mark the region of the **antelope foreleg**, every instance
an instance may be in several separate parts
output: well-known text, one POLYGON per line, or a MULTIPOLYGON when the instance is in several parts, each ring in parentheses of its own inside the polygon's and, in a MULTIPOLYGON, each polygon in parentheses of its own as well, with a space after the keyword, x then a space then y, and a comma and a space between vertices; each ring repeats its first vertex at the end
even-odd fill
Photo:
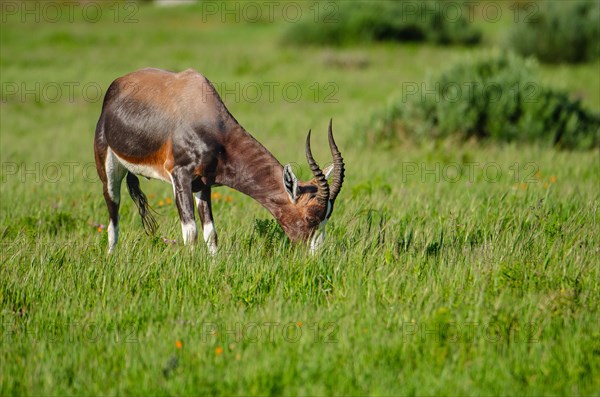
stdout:
POLYGON ((209 252, 214 255, 217 251, 218 243, 212 212, 211 199, 211 187, 206 187, 195 194, 196 203, 203 229, 203 236, 208 248, 209 252))
POLYGON ((181 223, 184 243, 186 245, 195 243, 197 238, 197 229, 194 214, 194 203, 191 186, 191 178, 183 173, 172 173, 172 180, 176 203, 181 223))

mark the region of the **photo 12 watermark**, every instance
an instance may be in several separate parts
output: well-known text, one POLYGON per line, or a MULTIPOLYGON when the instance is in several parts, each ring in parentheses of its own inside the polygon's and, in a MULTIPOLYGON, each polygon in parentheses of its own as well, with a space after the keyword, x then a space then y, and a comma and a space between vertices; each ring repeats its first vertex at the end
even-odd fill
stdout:
MULTIPOLYGON (((340 3, 335 1, 310 1, 306 2, 288 1, 199 1, 203 22, 214 20, 224 23, 229 22, 241 23, 267 22, 272 23, 278 21, 294 23, 304 19, 316 23, 332 24, 340 22, 343 16, 340 10, 340 3)), ((509 17, 515 22, 530 21, 536 16, 539 10, 539 6, 536 1, 522 2, 515 4, 508 4, 497 1, 442 1, 432 2, 403 0, 399 2, 400 7, 394 18, 399 22, 426 21, 433 17, 441 18, 450 23, 465 20, 469 22, 482 21, 490 23, 498 23, 502 18, 509 17)))
POLYGON ((520 101, 532 103, 538 101, 541 90, 541 86, 537 83, 532 81, 528 82, 520 82, 507 86, 503 83, 489 82, 484 83, 476 81, 469 82, 448 82, 443 85, 439 83, 413 82, 403 82, 401 85, 401 99, 402 103, 407 103, 413 101, 435 103, 447 102, 454 103, 463 100, 476 97, 479 92, 485 98, 488 103, 496 103, 510 99, 516 102, 520 101))
MULTIPOLYGON (((326 82, 316 81, 302 84, 295 81, 251 81, 247 82, 212 82, 224 103, 255 103, 259 102, 274 103, 280 102, 295 103, 302 101, 316 103, 338 103, 339 85, 332 81, 326 82)), ((92 103, 99 103, 103 101, 107 87, 105 88, 98 82, 88 81, 82 82, 74 81, 52 82, 26 82, 6 81, 1 83, 1 93, 0 100, 2 104, 19 103, 74 103, 81 101, 92 103)), ((120 87, 119 96, 124 97, 138 98, 152 93, 153 87, 143 86, 133 83, 127 83, 120 87)), ((213 92, 209 90, 202 90, 203 95, 199 96, 198 100, 206 103, 214 100, 213 92)))
POLYGON ((99 181, 96 168, 96 164, 92 161, 88 162, 59 161, 47 162, 12 162, 9 161, 0 163, 0 183, 12 182, 27 183, 56 183, 63 182, 72 183, 78 181, 83 181, 87 183, 95 183, 99 181))
POLYGON ((215 20, 223 23, 231 22, 236 23, 246 22, 251 23, 261 22, 266 23, 271 23, 279 21, 287 23, 295 23, 301 20, 311 20, 317 23, 337 23, 339 20, 339 4, 335 1, 303 2, 294 1, 199 1, 202 22, 207 22, 211 20, 215 20))
MULTIPOLYGON (((79 320, 51 321, 43 324, 29 323, 25 324, 17 318, 3 320, 1 324, 2 328, 0 335, 2 343, 10 343, 22 340, 35 343, 104 343, 108 341, 115 343, 130 344, 139 343, 137 326, 133 324, 104 325, 93 321, 79 320)), ((27 315, 27 311, 20 311, 17 315, 22 317, 27 315)))
POLYGON ((75 81, 57 82, 8 82, 1 82, 1 94, 0 101, 3 103, 17 102, 22 103, 56 103, 61 102, 74 103, 79 99, 86 102, 95 103, 101 102, 104 96, 104 91, 100 84, 96 82, 79 82, 75 81))
POLYGON ((0 12, 2 24, 11 21, 17 21, 21 23, 70 23, 81 22, 94 24, 104 20, 115 23, 139 23, 138 15, 140 7, 139 2, 132 1, 14 1, 0 1, 0 12))
POLYGON ((401 162, 399 165, 399 176, 402 183, 407 183, 411 181, 417 181, 421 183, 457 183, 464 181, 472 184, 477 182, 492 183, 499 183, 503 181, 514 183, 535 183, 542 182, 540 168, 539 164, 535 162, 528 162, 522 163, 516 162, 508 164, 493 162, 476 162, 401 162))
MULTIPOLYGON (((272 23, 277 22, 296 23, 302 20, 325 24, 336 24, 344 17, 340 11, 340 3, 336 1, 217 1, 210 0, 166 1, 77 1, 73 0, 55 1, 9 1, 0 2, 1 22, 17 21, 21 23, 72 23, 81 22, 94 24, 103 21, 118 23, 139 23, 141 7, 150 7, 154 5, 181 5, 192 6, 189 10, 190 15, 195 15, 200 23, 215 21, 222 23, 272 23)), ((539 13, 539 2, 532 1, 507 3, 498 1, 442 1, 432 2, 403 0, 395 17, 398 22, 426 21, 433 17, 440 18, 449 23, 464 21, 471 23, 477 21, 496 23, 507 17, 515 23, 533 21, 539 13)))
MULTIPOLYGON (((27 162, 5 161, 0 164, 0 183, 14 182, 21 183, 39 183, 44 184, 81 182, 88 183, 97 183, 100 181, 97 173, 97 164, 93 161, 81 162, 69 161, 27 162)), ((250 165, 236 170, 227 176, 233 181, 245 181, 252 177, 256 174, 256 169, 250 165)), ((280 167, 276 165, 269 167, 262 167, 260 176, 274 178, 280 173, 280 167)), ((302 175, 300 165, 296 163, 289 163, 292 168, 298 175, 302 175)), ((210 177, 216 175, 207 171, 203 176, 210 177)))
POLYGON ((247 343, 273 343, 277 342, 296 343, 303 341, 328 344, 338 343, 339 325, 334 322, 304 322, 300 321, 288 322, 272 321, 270 322, 238 322, 228 323, 204 322, 200 324, 201 334, 201 343, 208 343, 242 342, 247 343))
POLYGON ((540 329, 538 324, 534 322, 529 322, 519 326, 514 325, 509 327, 497 322, 489 322, 485 323, 475 322, 442 322, 433 324, 414 321, 402 323, 398 330, 401 334, 403 342, 408 343, 418 340, 425 342, 470 343, 480 340, 493 344, 510 343, 520 343, 531 344, 540 342, 540 329))
MULTIPOLYGON (((315 103, 338 103, 337 95, 339 91, 339 87, 337 83, 333 82, 314 82, 305 86, 293 81, 286 82, 272 81, 264 81, 262 82, 233 83, 221 82, 213 82, 213 84, 225 103, 238 103, 242 102, 255 103, 261 101, 265 101, 269 103, 280 102, 296 103, 303 100, 315 103)), ((203 101, 207 101, 210 97, 206 97, 203 101)))
MULTIPOLYGON (((539 163, 533 162, 517 162, 509 163, 487 162, 427 162, 403 161, 398 164, 396 175, 397 180, 402 183, 418 182, 423 183, 457 183, 461 182, 476 183, 541 183, 545 181, 541 174, 539 163)), ((25 162, 5 161, 0 164, 0 182, 39 183, 53 183, 66 182, 70 183, 81 181, 88 183, 95 183, 99 181, 95 162, 56 161, 46 162, 25 162)), ((255 174, 255 168, 249 167, 245 169, 237 170, 235 174, 230 176, 232 180, 243 181, 255 174)), ((289 163, 295 173, 301 177, 311 178, 304 166, 296 163, 289 163)), ((270 173, 273 178, 278 172, 278 166, 268 168, 262 168, 262 175, 266 177, 270 173)), ((556 181, 556 176, 550 176, 548 181, 552 183, 556 181)), ((324 163, 326 167, 331 163, 324 163)))

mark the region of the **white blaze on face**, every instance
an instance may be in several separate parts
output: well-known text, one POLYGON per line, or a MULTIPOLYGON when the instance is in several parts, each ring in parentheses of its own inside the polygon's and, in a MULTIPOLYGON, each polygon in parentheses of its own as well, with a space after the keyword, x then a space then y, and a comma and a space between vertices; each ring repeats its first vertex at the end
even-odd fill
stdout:
POLYGON ((320 223, 318 228, 315 232, 311 239, 310 246, 310 251, 313 256, 323 243, 325 239, 325 227, 327 223, 327 218, 320 223))
POLYGON ((319 224, 318 228, 315 232, 311 239, 310 246, 310 251, 313 256, 323 243, 325 239, 325 230, 327 222, 331 212, 332 208, 330 200, 327 207, 325 219, 319 224))

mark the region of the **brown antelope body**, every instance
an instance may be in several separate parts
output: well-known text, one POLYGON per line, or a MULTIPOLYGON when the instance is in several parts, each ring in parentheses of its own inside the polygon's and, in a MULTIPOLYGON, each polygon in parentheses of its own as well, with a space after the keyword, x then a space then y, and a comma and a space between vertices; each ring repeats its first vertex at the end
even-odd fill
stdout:
POLYGON ((126 177, 128 189, 139 210, 146 232, 153 233, 158 225, 149 211, 146 197, 140 189, 136 175, 162 180, 172 184, 182 228, 184 244, 193 243, 197 237, 194 209, 195 201, 203 228, 204 238, 211 253, 216 253, 217 241, 211 207, 211 186, 225 185, 253 197, 272 214, 292 241, 309 241, 313 253, 324 239, 324 229, 344 180, 344 162, 333 138, 330 120, 329 129, 329 143, 334 162, 323 174, 313 158, 310 147, 310 130, 305 145, 307 160, 314 176, 310 182, 299 182, 288 164, 284 168, 275 157, 246 131, 229 112, 211 83, 202 75, 192 70, 176 73, 155 69, 144 69, 120 77, 111 84, 105 96, 101 114, 96 128, 94 146, 96 164, 110 218, 108 229, 109 252, 114 250, 118 239, 120 192, 122 180, 126 177), (327 184, 326 175, 333 175, 331 187, 327 184))

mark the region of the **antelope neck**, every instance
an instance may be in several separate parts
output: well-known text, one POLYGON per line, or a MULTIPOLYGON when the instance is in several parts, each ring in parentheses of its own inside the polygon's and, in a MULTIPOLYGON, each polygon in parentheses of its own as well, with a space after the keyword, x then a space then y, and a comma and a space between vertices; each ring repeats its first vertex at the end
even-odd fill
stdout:
POLYGON ((221 180, 217 179, 217 182, 239 191, 253 198, 269 211, 287 233, 287 226, 283 218, 293 213, 295 209, 284 188, 283 179, 283 166, 266 148, 251 135, 241 127, 231 134, 229 141, 225 148, 227 155, 226 167, 223 171, 221 180))

